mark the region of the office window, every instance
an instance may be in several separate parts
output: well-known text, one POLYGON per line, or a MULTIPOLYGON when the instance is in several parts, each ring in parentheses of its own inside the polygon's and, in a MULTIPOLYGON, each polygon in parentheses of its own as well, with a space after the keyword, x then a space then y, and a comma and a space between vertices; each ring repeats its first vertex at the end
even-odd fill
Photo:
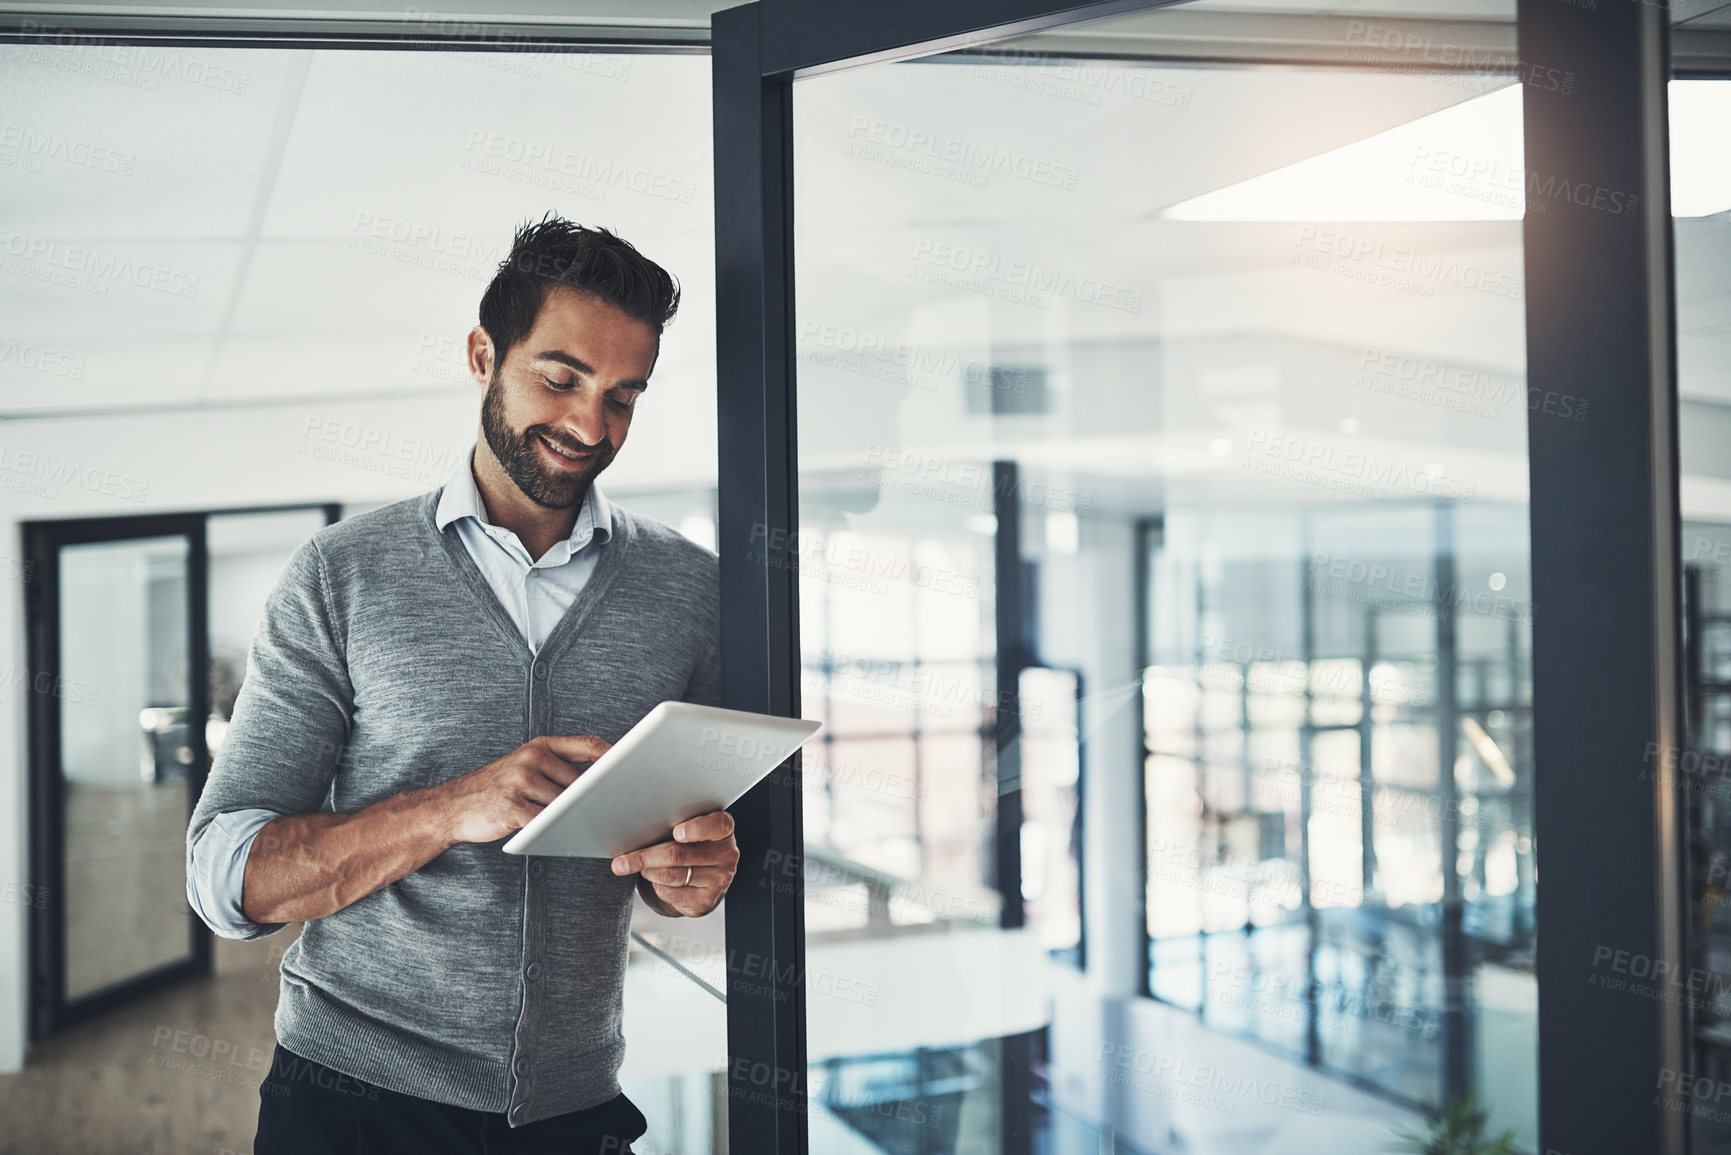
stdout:
MULTIPOLYGON (((971 1150, 1015 1150, 1023 1124, 1036 1142, 1146 1142, 1231 1152, 1248 1125, 1280 1150, 1380 1151, 1401 1123, 1476 1094, 1493 1130, 1537 1140, 1526 421, 1575 419, 1525 381, 1520 85, 1496 73, 1167 64, 1135 58, 1186 6, 1001 47, 815 77, 794 87, 803 699, 831 722, 829 754, 917 734, 916 774, 941 807, 855 803, 871 838, 809 782, 805 800, 810 968, 855 966, 876 985, 876 1015, 808 995, 816 1101, 858 1093, 888 1112, 958 1113, 971 1150), (916 542, 950 543, 959 582, 938 620, 977 639, 966 665, 934 660, 904 584, 881 581, 916 542), (1169 1055, 1246 1084, 1288 1087, 1287 1107, 1215 1099, 1182 1111, 1169 1055), (921 1055, 961 1045, 954 1103, 920 1088, 921 1055), (927 756, 938 724, 951 728, 944 756, 927 756), (1067 966, 1074 937, 1093 987, 1067 966), (1115 966, 1123 952, 1142 953, 1138 976, 1115 966)), ((855 1111, 812 1112, 812 1135, 874 1132, 855 1111)))
MULTIPOLYGON (((1731 923, 1723 906, 1731 872, 1731 492, 1726 450, 1731 441, 1731 331, 1725 323, 1731 304, 1731 178, 1720 142, 1731 107, 1731 80, 1675 80, 1670 84, 1672 210, 1674 215, 1682 533, 1686 747, 1670 752, 1653 745, 1645 754, 1642 773, 1649 781, 1664 759, 1671 759, 1689 812, 1687 852, 1689 888, 1686 972, 1668 985, 1672 996, 1688 1001, 1695 1031, 1689 1050, 1695 1074, 1715 1081, 1731 1078, 1731 923)), ((1691 1111, 1692 1140, 1701 1150, 1725 1143, 1731 1135, 1731 1118, 1703 1103, 1691 1111)))
MULTIPOLYGON (((1525 514, 1519 505, 1394 503, 1372 511, 1302 507, 1283 514, 1173 511, 1148 531, 1151 660, 1146 671, 1150 871, 1151 989, 1156 997, 1200 1012, 1204 1021, 1258 1039, 1403 1099, 1437 1106, 1444 1085, 1446 991, 1463 986, 1517 999, 1530 978, 1533 908, 1530 603, 1524 564, 1525 514), (1451 782, 1442 778, 1439 732, 1452 717, 1451 782), (1459 925, 1441 919, 1444 897, 1460 895, 1459 925), (1441 847, 1453 842, 1455 878, 1450 881, 1441 847), (1450 956, 1470 961, 1453 975, 1444 969, 1450 956)), ((1509 1028, 1486 1007, 1468 1025, 1483 1035, 1509 1028)))

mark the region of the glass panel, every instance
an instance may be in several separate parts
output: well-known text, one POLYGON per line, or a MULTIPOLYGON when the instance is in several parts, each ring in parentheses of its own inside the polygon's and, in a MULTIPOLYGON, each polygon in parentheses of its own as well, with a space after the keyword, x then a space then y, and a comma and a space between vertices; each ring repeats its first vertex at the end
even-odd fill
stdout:
MULTIPOLYGON (((1687 748, 1674 763, 1689 802, 1691 902, 1687 973, 1671 982, 1669 995, 1685 1000, 1691 1009, 1695 1034, 1691 1061, 1702 1086, 1724 1086, 1731 1078, 1731 913, 1724 902, 1731 870, 1731 484, 1731 408, 1731 209, 1731 176, 1721 141, 1731 112, 1731 80, 1675 80, 1669 89, 1672 201, 1674 218, 1685 645, 1687 748)), ((1731 1144, 1731 1118, 1707 1100, 1691 1101, 1695 1149, 1710 1150, 1731 1144)), ((1646 771, 1650 776, 1662 752, 1648 749, 1646 771)))
POLYGON ((213 764, 225 738, 233 707, 246 671, 248 654, 268 597, 296 548, 326 524, 322 509, 299 509, 273 512, 211 515, 207 520, 208 585, 210 656, 210 716, 206 724, 207 743, 213 764))
POLYGON ((1493 1135, 1537 1143, 1526 421, 1578 419, 1529 395, 1525 379, 1520 89, 1502 3, 1479 6, 1488 70, 1355 41, 1280 65, 1281 27, 1238 3, 1191 4, 962 53, 813 77, 794 91, 803 700, 859 765, 897 771, 916 749, 919 855, 895 857, 910 821, 895 805, 807 789, 808 950, 877 990, 879 1029, 858 1035, 848 1007, 810 997, 814 1095, 875 1101, 878 1115, 833 1111, 861 1152, 1181 1150, 1380 1152, 1427 1112, 1477 1096, 1493 1135), (940 1052, 978 1126, 905 1126, 912 1103, 948 1119, 921 1063, 940 1052), (924 548, 966 577, 949 597, 878 580, 924 548), (1216 50, 1263 34, 1256 64, 1176 62, 1204 32, 1216 50))
POLYGON ((1023 810, 1020 845, 1023 866, 1021 889, 1029 923, 1036 928, 1043 947, 1073 962, 1079 961, 1081 942, 1080 899, 1081 827, 1080 823, 1081 725, 1079 717, 1079 679, 1073 671, 1030 667, 1021 671, 1019 683, 1021 775, 1023 810))
POLYGON ((66 942, 65 997, 71 1000, 191 957, 189 912, 185 898, 184 838, 189 815, 192 748, 188 744, 188 542, 182 535, 68 546, 60 552, 61 645, 61 768, 65 801, 64 845, 66 942))

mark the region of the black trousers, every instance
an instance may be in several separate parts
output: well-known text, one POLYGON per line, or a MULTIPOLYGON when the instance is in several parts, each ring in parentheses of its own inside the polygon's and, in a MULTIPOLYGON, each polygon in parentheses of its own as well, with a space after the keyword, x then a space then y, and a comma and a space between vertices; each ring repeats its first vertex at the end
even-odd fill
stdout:
POLYGON ((270 1071, 260 1087, 261 1104, 253 1155, 631 1155, 631 1142, 645 1133, 648 1122, 624 1093, 598 1106, 511 1128, 504 1115, 443 1104, 379 1087, 291 1053, 278 1044, 270 1071))

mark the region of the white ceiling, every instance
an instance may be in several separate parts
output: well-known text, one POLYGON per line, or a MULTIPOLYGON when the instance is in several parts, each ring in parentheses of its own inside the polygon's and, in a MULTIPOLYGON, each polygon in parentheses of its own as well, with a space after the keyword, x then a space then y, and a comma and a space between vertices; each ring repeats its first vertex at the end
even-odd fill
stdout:
POLYGON ((11 416, 399 397, 407 404, 476 408, 478 392, 463 375, 460 349, 481 295, 517 223, 550 210, 616 229, 675 272, 685 285, 684 309, 668 331, 646 413, 663 395, 681 423, 639 422, 652 454, 713 460, 713 261, 707 56, 187 50, 173 62, 111 76, 64 49, 0 47, 0 119, 29 133, 15 157, 35 149, 42 171, 0 166, 0 249, 9 257, 0 284, 5 335, 22 346, 49 350, 80 373, 57 375, 0 354, 0 412, 11 416), (122 153, 120 173, 64 160, 93 146, 122 153), (42 282, 70 268, 84 274, 75 285, 42 282), (130 268, 143 286, 101 274, 130 268), (192 76, 219 78, 223 89, 191 83, 192 76))
MULTIPOLYGON (((1484 197, 1506 196, 1509 173, 1493 165, 1507 141, 1462 142, 1457 131, 1424 133, 1429 116, 1505 85, 1484 77, 1312 68, 1163 67, 1029 58, 1012 65, 961 58, 863 70, 806 81, 796 99, 799 309, 809 347, 801 367, 801 459, 851 477, 894 452, 932 464, 1013 456, 1071 487, 1149 510, 1171 505, 1364 501, 1318 477, 1300 484, 1256 474, 1251 447, 1274 433, 1301 439, 1312 455, 1366 454, 1464 482, 1480 501, 1526 500, 1523 264, 1518 220, 1194 221, 1165 219, 1169 206, 1404 125, 1403 153, 1374 175, 1383 188, 1426 176, 1426 160, 1480 166, 1482 176, 1446 182, 1442 218, 1480 216, 1484 197), (1051 375, 1054 410, 1044 417, 984 417, 966 412, 963 389, 885 377, 884 356, 840 357, 852 333, 916 360, 1044 365, 1051 375), (1466 388, 1404 396, 1364 388, 1383 360, 1430 365, 1466 388), (1120 287, 1137 307, 1104 308, 1074 292, 1025 292, 1027 271, 1120 287), (993 168, 1007 154, 1046 179, 993 168), (1426 263, 1455 274, 1404 276, 1401 270, 1426 263)), ((1726 429, 1710 423, 1731 386, 1731 228, 1725 214, 1678 223, 1684 448, 1686 513, 1728 517, 1726 429)), ((1616 382, 1572 382, 1574 403, 1616 382)), ((1519 104, 1498 100, 1509 119, 1517 157, 1519 104)), ((890 476, 887 488, 913 492, 921 479, 890 476)), ((1340 185, 1338 200, 1361 202, 1363 189, 1340 185)))
MULTIPOLYGON (((849 466, 875 445, 937 446, 955 457, 1012 450, 1051 469, 1091 470, 1142 505, 1181 491, 1252 502, 1265 496, 1239 460, 1253 431, 1278 428, 1472 474, 1488 497, 1525 498, 1524 418, 1518 402, 1478 416, 1356 387, 1357 369, 1387 352, 1517 381, 1524 365, 1522 300, 1444 276, 1397 288, 1369 284, 1405 251, 1519 288, 1518 222, 1198 222, 1161 219, 1161 209, 1458 105, 1501 81, 1312 69, 949 61, 877 66, 801 82, 796 95, 800 322, 972 361, 1046 365, 1061 404, 1049 418, 967 416, 959 378, 912 390, 830 356, 802 359, 802 446, 811 465, 849 466), (972 288, 936 283, 956 254, 1007 271, 1021 263, 1133 296, 1136 309, 1101 307, 1072 292, 1017 305, 1011 272, 972 288), (1329 249, 1343 242, 1369 255, 1339 263, 1329 249), (1023 174, 991 167, 1010 155, 1023 174)), ((462 377, 458 348, 513 225, 549 209, 617 229, 680 276, 687 292, 620 474, 637 486, 714 470, 712 203, 706 56, 177 49, 119 59, 111 50, 0 46, 0 418, 190 412, 226 407, 329 405, 363 399, 473 418, 478 392, 462 377), (155 288, 102 275, 122 267, 159 274, 155 288)), ((1731 230, 1722 217, 1679 223, 1681 357, 1686 397, 1731 401, 1731 230)), ((1730 475, 1717 455, 1685 469, 1730 475)), ((678 4, 637 12, 673 21, 678 4)))

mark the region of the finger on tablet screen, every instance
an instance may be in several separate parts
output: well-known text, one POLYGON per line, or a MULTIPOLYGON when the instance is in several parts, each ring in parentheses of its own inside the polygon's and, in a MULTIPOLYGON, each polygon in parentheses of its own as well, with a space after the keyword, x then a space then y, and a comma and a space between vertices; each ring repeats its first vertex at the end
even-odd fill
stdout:
POLYGON ((549 735, 542 738, 548 749, 566 761, 574 763, 588 763, 600 758, 612 745, 606 740, 594 735, 549 735))
POLYGON ((686 820, 673 829, 673 840, 680 842, 716 841, 727 837, 734 830, 734 819, 725 811, 715 811, 686 820))

